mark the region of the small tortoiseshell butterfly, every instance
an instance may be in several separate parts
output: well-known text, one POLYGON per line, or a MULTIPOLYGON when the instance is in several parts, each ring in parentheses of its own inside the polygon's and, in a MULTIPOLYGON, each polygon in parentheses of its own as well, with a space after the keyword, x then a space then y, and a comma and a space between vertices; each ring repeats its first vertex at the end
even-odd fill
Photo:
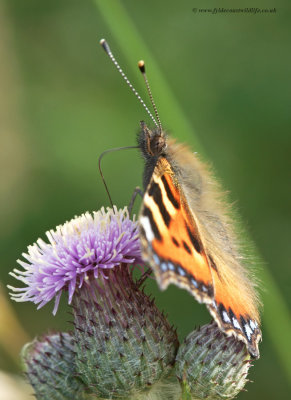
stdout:
POLYGON ((237 240, 232 228, 232 224, 221 198, 218 186, 212 178, 207 168, 187 146, 179 144, 167 136, 161 125, 145 74, 144 62, 139 62, 140 69, 143 74, 158 122, 154 118, 117 63, 106 41, 102 39, 101 44, 133 91, 146 109, 156 126, 152 131, 142 122, 138 143, 145 160, 144 181, 145 192, 139 218, 142 253, 144 259, 151 267, 161 289, 166 289, 170 282, 187 290, 201 303, 205 303, 220 329, 228 335, 233 335, 245 343, 250 354, 255 358, 259 357, 258 343, 261 339, 260 320, 258 309, 258 299, 252 277, 245 269, 237 240))

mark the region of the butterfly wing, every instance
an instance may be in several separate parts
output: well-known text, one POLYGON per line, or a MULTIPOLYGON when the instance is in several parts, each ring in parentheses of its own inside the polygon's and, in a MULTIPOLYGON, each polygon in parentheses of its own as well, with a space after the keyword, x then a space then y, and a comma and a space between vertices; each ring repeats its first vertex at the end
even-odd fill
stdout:
POLYGON ((169 161, 164 157, 159 157, 151 179, 144 196, 143 204, 140 215, 140 233, 143 258, 149 263, 155 274, 159 286, 164 290, 171 282, 187 290, 200 302, 205 303, 221 330, 230 335, 234 335, 246 343, 249 351, 254 357, 258 357, 258 342, 260 338, 260 331, 257 320, 257 313, 254 318, 249 311, 249 297, 244 295, 247 291, 242 291, 241 282, 237 282, 237 275, 215 255, 210 253, 207 247, 207 240, 203 240, 203 226, 189 205, 183 190, 169 161))
POLYGON ((261 332, 259 326, 259 321, 256 309, 255 311, 249 301, 248 290, 241 281, 238 281, 232 270, 227 266, 223 266, 223 273, 220 273, 221 268, 221 264, 214 262, 215 256, 209 256, 209 262, 212 268, 213 283, 215 290, 214 302, 206 306, 207 307, 221 329, 226 333, 230 335, 234 335, 245 342, 251 355, 255 358, 259 357, 258 343, 261 338, 261 332))
POLYGON ((189 211, 186 201, 182 197, 170 165, 165 158, 160 158, 157 164, 145 195, 140 216, 141 241, 143 258, 149 263, 155 274, 159 286, 164 290, 171 282, 190 291, 199 302, 210 303, 213 298, 213 291, 212 276, 202 244, 199 237, 198 228, 194 218, 189 211))

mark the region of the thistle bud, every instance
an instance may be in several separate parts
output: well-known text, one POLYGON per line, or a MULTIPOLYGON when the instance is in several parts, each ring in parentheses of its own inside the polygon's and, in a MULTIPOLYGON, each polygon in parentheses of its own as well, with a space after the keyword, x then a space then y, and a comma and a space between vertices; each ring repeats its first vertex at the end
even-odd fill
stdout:
POLYGON ((188 336, 180 347, 177 355, 176 364, 176 374, 182 386, 183 395, 185 399, 232 399, 243 389, 247 381, 247 374, 250 367, 250 357, 244 344, 233 337, 228 337, 220 331, 214 322, 194 331, 188 336))
POLYGON ((74 399, 79 400, 83 399, 84 388, 82 383, 76 375, 74 358, 75 358, 73 339, 68 333, 56 333, 58 334, 48 335, 25 345, 22 351, 22 358, 25 365, 26 373, 27 377, 35 392, 36 398, 40 400, 67 400, 74 399))

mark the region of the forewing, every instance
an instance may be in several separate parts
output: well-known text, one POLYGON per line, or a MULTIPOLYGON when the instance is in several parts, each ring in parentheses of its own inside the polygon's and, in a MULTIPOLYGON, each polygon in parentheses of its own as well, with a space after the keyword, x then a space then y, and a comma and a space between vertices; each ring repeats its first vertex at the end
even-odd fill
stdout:
POLYGON ((144 196, 143 204, 140 215, 140 227, 142 251, 143 258, 149 263, 155 274, 158 284, 164 290, 171 282, 189 291, 200 302, 210 304, 213 300, 213 288, 212 277, 206 254, 203 247, 195 218, 189 208, 169 163, 165 158, 159 158, 152 177, 144 196))

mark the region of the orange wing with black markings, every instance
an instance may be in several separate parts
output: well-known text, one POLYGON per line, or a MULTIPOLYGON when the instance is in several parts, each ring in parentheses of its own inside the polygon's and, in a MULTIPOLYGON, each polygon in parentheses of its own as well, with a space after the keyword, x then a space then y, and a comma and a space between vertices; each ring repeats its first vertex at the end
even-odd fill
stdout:
POLYGON ((195 213, 189 206, 179 182, 168 160, 164 157, 159 157, 149 184, 145 193, 140 218, 141 241, 143 258, 148 261, 155 274, 158 284, 164 290, 171 282, 189 291, 200 303, 205 303, 220 328, 228 335, 234 335, 245 342, 251 355, 255 357, 259 357, 258 346, 260 335, 258 314, 255 308, 250 307, 248 297, 243 294, 248 292, 243 290, 243 283, 238 281, 231 268, 220 261, 215 254, 211 254, 204 242, 195 213))
POLYGON ((258 358, 259 356, 258 343, 261 338, 261 332, 259 326, 259 316, 256 307, 250 303, 247 294, 247 288, 244 288, 243 283, 232 276, 232 270, 227 266, 219 267, 219 264, 214 262, 214 256, 209 256, 209 261, 212 266, 212 272, 214 289, 214 302, 208 305, 207 306, 220 328, 229 335, 234 335, 246 343, 249 351, 253 357, 258 358), (223 267, 223 274, 219 272, 223 267))
POLYGON ((205 251, 201 241, 197 224, 194 217, 189 208, 172 170, 166 158, 161 158, 156 167, 150 183, 144 197, 140 218, 143 259, 148 261, 154 271, 160 287, 164 289, 171 283, 175 283, 191 292, 199 302, 210 303, 213 299, 213 287, 212 276, 205 251))

